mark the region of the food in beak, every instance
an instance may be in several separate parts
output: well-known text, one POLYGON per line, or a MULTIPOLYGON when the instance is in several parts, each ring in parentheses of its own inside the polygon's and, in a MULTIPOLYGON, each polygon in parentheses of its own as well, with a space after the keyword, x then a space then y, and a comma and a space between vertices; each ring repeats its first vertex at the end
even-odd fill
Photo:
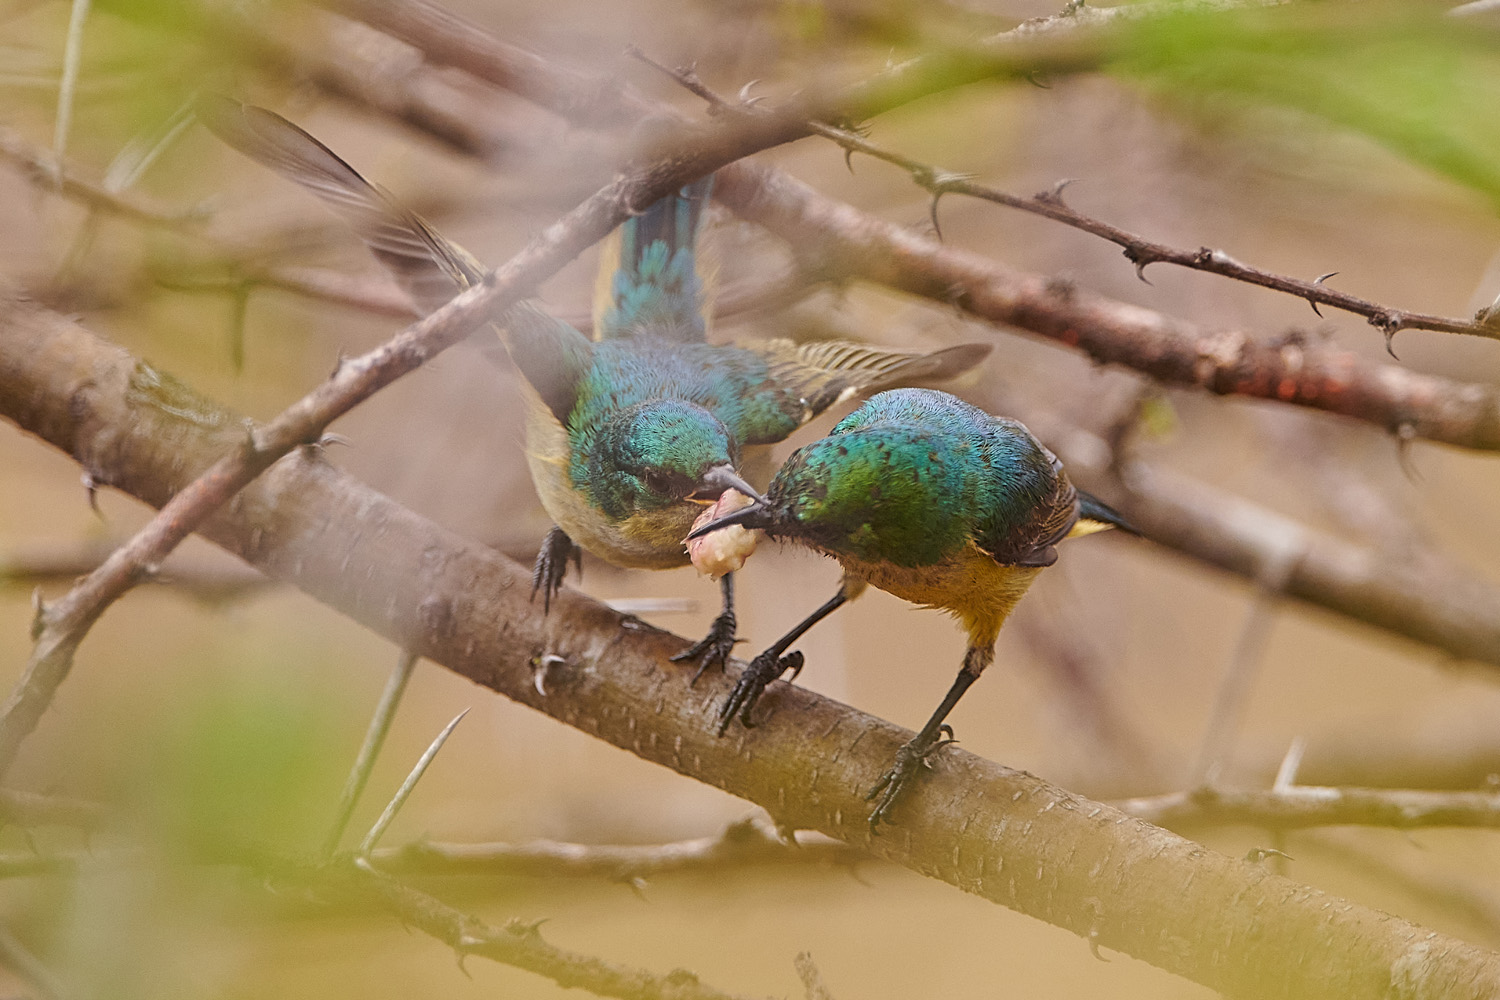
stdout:
MULTIPOLYGON (((739 525, 733 525, 685 543, 692 564, 699 572, 717 580, 726 574, 739 570, 754 551, 762 534, 759 529, 748 529, 739 525)), ((694 530, 754 502, 751 498, 733 488, 724 491, 715 503, 703 510, 693 524, 694 530)))

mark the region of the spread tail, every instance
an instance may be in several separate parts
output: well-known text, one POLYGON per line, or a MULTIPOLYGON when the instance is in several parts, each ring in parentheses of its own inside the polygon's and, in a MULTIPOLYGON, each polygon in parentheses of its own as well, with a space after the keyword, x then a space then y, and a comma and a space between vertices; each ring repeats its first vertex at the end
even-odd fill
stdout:
POLYGON ((595 329, 597 339, 611 339, 646 332, 680 342, 702 342, 706 339, 712 274, 697 243, 714 178, 710 176, 681 188, 678 192, 651 205, 643 213, 626 221, 606 246, 602 256, 595 300, 595 329))

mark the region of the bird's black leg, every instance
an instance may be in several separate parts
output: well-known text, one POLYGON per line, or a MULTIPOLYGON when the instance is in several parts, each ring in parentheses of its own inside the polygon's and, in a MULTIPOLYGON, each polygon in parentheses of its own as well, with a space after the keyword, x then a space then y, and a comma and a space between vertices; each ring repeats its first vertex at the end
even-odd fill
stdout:
POLYGON ((891 766, 866 796, 866 801, 879 800, 868 820, 872 834, 877 835, 879 822, 890 822, 889 814, 901 792, 909 785, 921 767, 930 767, 929 756, 938 749, 956 741, 951 727, 944 723, 945 718, 993 658, 993 647, 971 647, 967 651, 963 667, 941 703, 916 737, 899 748, 891 766))
POLYGON ((749 716, 766 687, 788 670, 794 679, 803 666, 804 658, 799 651, 784 656, 785 650, 812 627, 861 592, 865 586, 863 581, 853 581, 846 577, 836 595, 817 609, 765 651, 758 655, 748 664, 721 710, 719 716, 718 735, 723 736, 736 713, 747 728, 754 727, 749 716))
POLYGON ((687 662, 698 661, 698 668, 690 681, 691 687, 711 665, 722 669, 736 643, 737 621, 733 606, 734 602, 733 573, 727 573, 721 579, 721 588, 723 601, 721 613, 715 619, 707 635, 685 651, 670 658, 672 662, 687 662))
POLYGON ((581 562, 582 551, 560 527, 555 526, 547 533, 533 566, 531 600, 540 589, 544 598, 544 614, 550 611, 550 600, 560 589, 566 574, 568 561, 571 556, 580 576, 582 571, 581 562))

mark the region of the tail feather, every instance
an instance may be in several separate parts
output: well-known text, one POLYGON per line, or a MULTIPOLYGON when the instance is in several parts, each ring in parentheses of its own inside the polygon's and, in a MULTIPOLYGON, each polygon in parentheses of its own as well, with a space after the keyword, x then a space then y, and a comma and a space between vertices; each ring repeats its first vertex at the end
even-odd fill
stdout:
POLYGON ((675 194, 657 202, 621 226, 601 260, 600 280, 596 292, 596 335, 602 340, 647 332, 681 342, 702 342, 707 336, 710 276, 697 242, 713 181, 711 176, 683 187, 675 194))

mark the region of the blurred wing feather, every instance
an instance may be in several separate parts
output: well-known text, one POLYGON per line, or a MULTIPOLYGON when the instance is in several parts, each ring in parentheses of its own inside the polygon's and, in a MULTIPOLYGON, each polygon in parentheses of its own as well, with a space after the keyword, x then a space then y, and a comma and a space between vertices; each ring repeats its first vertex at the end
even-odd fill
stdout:
POLYGON ((991 345, 971 343, 926 353, 881 350, 851 341, 816 341, 801 343, 783 339, 741 343, 737 345, 760 356, 767 362, 772 380, 799 398, 805 410, 803 421, 810 419, 834 404, 857 395, 870 394, 891 388, 950 379, 977 366, 990 352, 991 345))
POLYGON ((351 227, 409 295, 422 313, 431 312, 482 278, 485 268, 477 259, 433 230, 423 219, 398 204, 388 193, 367 182, 357 171, 310 134, 273 112, 215 96, 200 100, 197 110, 200 120, 225 143, 264 166, 301 185, 332 208, 351 227))

